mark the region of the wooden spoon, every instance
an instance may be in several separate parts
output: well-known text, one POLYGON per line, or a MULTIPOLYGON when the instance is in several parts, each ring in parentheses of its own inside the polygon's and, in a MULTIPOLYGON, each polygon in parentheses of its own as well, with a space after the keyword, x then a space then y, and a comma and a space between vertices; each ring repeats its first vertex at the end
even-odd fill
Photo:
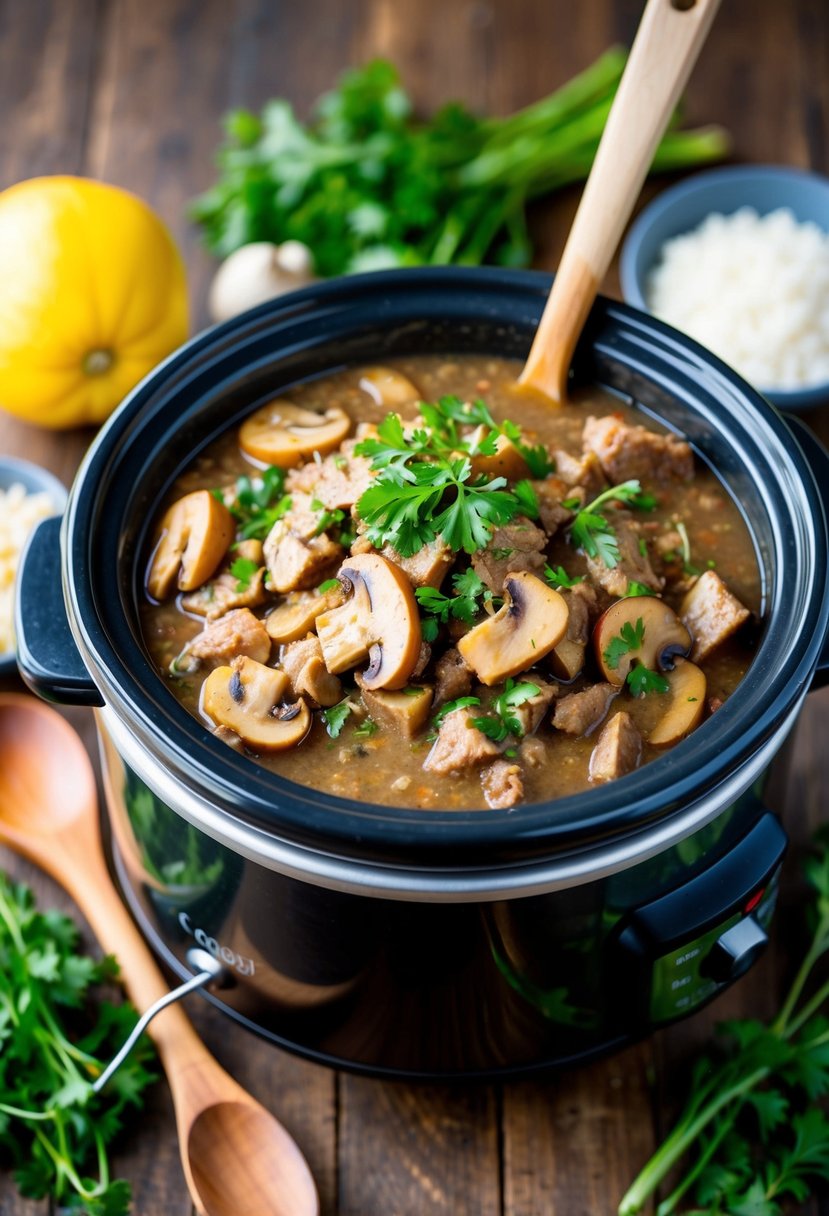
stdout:
POLYGON ((721 0, 648 0, 630 55, 615 98, 527 362, 518 383, 560 404, 566 401, 568 375, 573 352, 601 282, 609 266, 656 151, 716 13, 721 0))
MULTIPOLYGON (((30 859, 61 884, 82 910, 103 948, 118 957, 128 992, 139 1010, 147 1007, 170 990, 116 891, 105 863, 99 831, 95 783, 91 763, 78 735, 56 711, 26 695, 0 695, 0 841, 30 859)), ((156 1044, 172 1091, 183 1170, 194 1203, 201 1216, 319 1216, 319 1202, 313 1178, 301 1151, 283 1126, 215 1062, 178 1005, 159 1012, 149 1031, 156 1044)))

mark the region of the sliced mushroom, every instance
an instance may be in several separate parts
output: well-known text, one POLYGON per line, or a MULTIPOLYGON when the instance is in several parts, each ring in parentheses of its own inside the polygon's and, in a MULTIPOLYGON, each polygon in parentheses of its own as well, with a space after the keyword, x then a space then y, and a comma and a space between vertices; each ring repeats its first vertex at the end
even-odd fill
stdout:
POLYGON ((315 452, 325 455, 337 447, 348 434, 352 423, 347 415, 340 407, 333 407, 322 413, 302 408, 282 398, 276 398, 252 414, 242 425, 239 432, 239 444, 245 454, 261 461, 284 468, 291 468, 312 457, 315 452))
POLYGON ((504 605, 495 615, 482 622, 462 637, 457 644, 458 651, 484 684, 492 685, 529 668, 551 651, 562 639, 566 631, 568 619, 568 608, 562 596, 533 574, 521 571, 508 576, 503 583, 504 605))
POLYGON ((301 697, 293 704, 284 702, 284 696, 291 690, 286 674, 245 657, 236 657, 230 666, 219 666, 209 675, 202 688, 202 710, 213 722, 236 733, 247 746, 258 753, 284 750, 301 742, 311 725, 311 712, 301 697))
POLYGON ((394 730, 407 739, 413 739, 427 722, 433 699, 433 690, 428 686, 410 688, 400 691, 372 691, 366 688, 362 689, 362 699, 371 718, 381 726, 394 730))
POLYGON ((339 583, 336 587, 322 593, 311 591, 289 593, 284 602, 272 611, 265 619, 265 627, 272 640, 280 644, 285 644, 303 638, 315 628, 317 618, 324 613, 340 605, 347 594, 339 583))
POLYGON ((692 639, 688 630, 669 606, 656 596, 636 596, 619 600, 604 612, 595 625, 593 636, 596 659, 605 679, 616 685, 623 685, 631 668, 638 662, 650 669, 666 671, 672 669, 677 658, 687 656, 691 649, 692 639), (629 638, 640 637, 642 642, 622 652, 618 645, 614 648, 614 639, 623 643, 627 640, 622 632, 624 628, 629 638))
MULTIPOLYGON (((527 462, 517 446, 505 435, 499 435, 496 440, 496 449, 493 455, 476 454, 469 457, 473 475, 484 475, 490 477, 502 476, 512 481, 528 478, 530 471, 527 462)), ((491 429, 482 425, 466 438, 471 447, 482 441, 491 429)))
POLYGON ((367 393, 376 404, 394 410, 405 404, 420 400, 420 392, 407 377, 394 369, 383 366, 375 366, 363 369, 358 383, 361 390, 367 393))
POLYGON ((411 583, 401 569, 378 554, 368 553, 350 558, 339 571, 338 577, 344 586, 351 589, 346 603, 317 617, 317 630, 327 668, 334 675, 356 666, 368 657, 371 662, 361 678, 363 686, 371 690, 384 688, 399 689, 406 685, 418 661, 422 640, 419 614, 411 583))
POLYGON ((654 729, 649 732, 648 741, 652 746, 666 746, 676 743, 699 725, 704 713, 707 682, 704 673, 695 664, 682 659, 666 677, 669 685, 669 692, 661 695, 667 703, 664 714, 654 729))
POLYGON ((207 490, 198 490, 178 500, 164 513, 156 534, 156 544, 147 575, 147 590, 154 600, 161 601, 168 596, 176 583, 180 590, 192 591, 208 580, 219 566, 235 534, 234 521, 227 507, 207 490))

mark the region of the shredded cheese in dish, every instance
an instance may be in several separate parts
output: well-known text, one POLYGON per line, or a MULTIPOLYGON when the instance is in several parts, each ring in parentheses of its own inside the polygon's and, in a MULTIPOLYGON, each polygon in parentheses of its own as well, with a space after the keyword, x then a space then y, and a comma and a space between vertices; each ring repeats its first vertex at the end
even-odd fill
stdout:
POLYGON ((730 215, 712 214, 696 229, 667 241, 645 287, 648 307, 657 316, 701 342, 760 389, 796 390, 829 381, 829 235, 813 223, 798 223, 790 210, 783 208, 763 216, 747 206, 730 215))
POLYGON ((0 655, 12 652, 15 644, 13 624, 14 586, 22 550, 30 533, 40 521, 55 514, 55 506, 48 494, 44 492, 29 494, 22 484, 15 483, 7 490, 0 489, 0 655))

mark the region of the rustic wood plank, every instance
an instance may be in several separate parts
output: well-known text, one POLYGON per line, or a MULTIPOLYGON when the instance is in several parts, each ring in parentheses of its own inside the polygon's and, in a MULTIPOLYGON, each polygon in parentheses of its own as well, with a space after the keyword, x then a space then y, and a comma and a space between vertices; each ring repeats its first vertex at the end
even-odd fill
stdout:
MULTIPOLYGON (((186 252, 195 323, 204 321, 204 294, 212 269, 182 211, 186 199, 209 183, 220 114, 231 104, 259 105, 271 94, 289 95, 302 113, 343 67, 379 53, 393 58, 424 111, 455 95, 474 107, 504 113, 541 95, 595 57, 609 42, 629 36, 638 18, 642 0, 539 6, 532 0, 487 0, 451 6, 421 3, 416 18, 388 0, 359 0, 354 4, 272 5, 260 0, 236 3, 139 0, 0 1, 0 104, 7 119, 0 134, 0 184, 39 172, 84 170, 135 190, 159 209, 186 252), (90 114, 93 137, 84 143, 90 114)), ((452 1091, 383 1085, 348 1077, 341 1080, 341 1210, 355 1212, 498 1211, 497 1093, 484 1086, 452 1091), (456 1172, 473 1188, 464 1199, 456 1172)), ((827 167, 829 12, 820 0, 798 0, 791 6, 733 0, 721 12, 687 96, 689 122, 725 121, 734 133, 737 156, 827 167)), ((605 1183, 594 1175, 591 1213, 610 1212, 638 1152, 649 1152, 650 1100, 642 1082, 652 1048, 646 1045, 571 1077, 504 1088, 504 1209, 512 1216, 539 1211, 579 1211, 565 1204, 581 1176, 570 1161, 591 1162, 594 1138, 605 1183), (621 1092, 629 1099, 608 1124, 621 1092)), ((321 1184, 324 1210, 337 1211, 333 1077, 234 1031, 210 1010, 200 1008, 196 1021, 225 1064, 283 1117, 301 1141, 321 1184)), ((771 959, 709 1011, 659 1037, 656 1044, 665 1110, 686 1059, 717 1018, 753 1008, 770 989, 771 959)), ((792 787, 805 822, 816 822, 827 775, 819 760, 829 703, 823 692, 805 710, 792 787)), ((0 450, 31 456, 68 479, 90 435, 53 437, 0 418, 0 450)), ((571 191, 533 214, 541 266, 554 267, 579 193, 571 191)), ((136 1215, 187 1205, 174 1152, 141 1194, 136 1215)), ((169 1143, 169 1117, 162 1090, 143 1139, 169 1143)), ((31 1205, 11 1208, 0 1179, 0 1208, 13 1216, 31 1216, 31 1205)), ((829 412, 811 416, 823 438, 829 438, 829 412)), ((135 1156, 118 1158, 140 1170, 148 1163, 138 1142, 135 1156)))
POLYGON ((75 173, 80 171, 87 128, 90 90, 95 76, 97 38, 102 0, 4 0, 0 5, 0 112, 4 117, 0 129, 0 189, 24 177, 64 172, 75 173))
POLYGON ((652 1150, 653 1138, 648 1077, 652 1054, 649 1044, 639 1044, 611 1058, 574 1072, 553 1076, 541 1082, 504 1086, 503 1108, 504 1178, 504 1216, 533 1216, 542 1211, 548 1216, 609 1216, 637 1170, 652 1150))
POLYGON ((492 1087, 480 1085, 448 1087, 379 1082, 344 1074, 340 1080, 340 1216, 446 1216, 501 1216, 496 1098, 492 1087))

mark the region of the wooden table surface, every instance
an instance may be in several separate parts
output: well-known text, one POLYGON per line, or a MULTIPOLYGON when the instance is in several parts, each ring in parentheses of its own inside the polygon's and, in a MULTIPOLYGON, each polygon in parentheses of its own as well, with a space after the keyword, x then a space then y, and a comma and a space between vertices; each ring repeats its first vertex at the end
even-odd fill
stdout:
MULTIPOLYGON (((481 111, 504 113, 539 97, 593 60, 610 43, 630 40, 642 6, 639 0, 326 0, 0 0, 0 188, 28 176, 62 172, 87 174, 129 188, 149 201, 169 223, 187 259, 195 326, 205 322, 204 300, 212 266, 184 215, 184 202, 210 183, 220 115, 232 105, 258 106, 271 95, 287 95, 302 113, 344 68, 381 54, 396 62, 419 107, 427 111, 454 97, 481 111)), ((793 850, 773 947, 759 965, 712 1008, 605 1062, 537 1083, 443 1087, 381 1083, 329 1071, 294 1058, 235 1028, 195 997, 193 1016, 209 1047, 234 1075, 282 1118, 310 1160, 328 1216, 611 1216, 623 1191, 660 1136, 679 1096, 687 1060, 719 1018, 770 1013, 787 969, 787 943, 799 896, 793 850)), ((794 164, 829 173, 829 6, 822 0, 725 0, 686 97, 689 123, 722 122, 732 130, 737 159, 794 164)), ((116 1168, 133 1183, 136 1216, 186 1216, 192 1211, 178 1162, 169 1093, 159 1084, 142 1122, 117 1155, 116 1168)), ((799 725, 787 828, 798 841, 826 815, 822 802, 829 775, 829 690, 812 695, 799 725)), ((39 461, 69 482, 91 434, 51 435, 0 416, 0 451, 39 461)), ((569 192, 535 210, 537 266, 555 268, 578 194, 569 192)), ((9 1177, 0 1177, 1 1216, 45 1216, 46 1205, 21 1202, 9 1177)), ((67 906, 58 889, 2 851, 0 864, 33 884, 48 903, 67 906)), ((88 711, 73 711, 71 718, 93 744, 88 711)), ((824 439, 829 439, 829 410, 810 416, 824 439)), ((829 1212, 817 1202, 803 1212, 829 1212)), ((605 288, 617 291, 615 270, 605 288)))

